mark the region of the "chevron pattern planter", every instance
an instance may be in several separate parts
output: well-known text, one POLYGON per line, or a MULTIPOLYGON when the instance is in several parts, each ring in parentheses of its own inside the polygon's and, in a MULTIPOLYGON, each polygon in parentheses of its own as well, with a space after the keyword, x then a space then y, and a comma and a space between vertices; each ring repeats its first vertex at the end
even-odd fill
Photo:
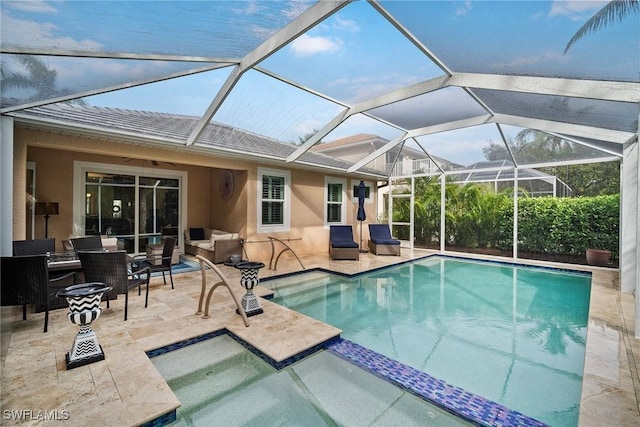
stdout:
POLYGON ((97 361, 104 360, 104 353, 90 324, 99 318, 102 311, 100 303, 103 294, 113 288, 101 283, 86 283, 68 287, 57 293, 58 297, 66 298, 70 311, 67 316, 70 322, 79 325, 79 329, 74 342, 70 351, 66 356, 66 361, 67 369, 71 369, 89 364, 97 361))
POLYGON ((263 313, 263 310, 260 306, 257 298, 253 292, 253 288, 259 284, 259 276, 258 278, 259 269, 263 268, 266 264, 259 262, 246 261, 235 264, 236 268, 241 270, 241 284, 247 291, 243 297, 241 302, 241 306, 247 317, 263 313))

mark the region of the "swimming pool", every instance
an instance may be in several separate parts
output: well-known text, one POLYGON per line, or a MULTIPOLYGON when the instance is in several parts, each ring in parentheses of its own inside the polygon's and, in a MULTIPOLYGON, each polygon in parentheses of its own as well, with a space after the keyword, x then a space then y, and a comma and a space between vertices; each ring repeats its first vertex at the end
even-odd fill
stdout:
POLYGON ((589 274, 490 262, 478 262, 447 257, 431 257, 427 259, 352 277, 317 271, 270 281, 262 281, 262 285, 276 291, 273 301, 342 329, 342 337, 466 390, 554 426, 577 426, 583 373, 591 279, 589 274))

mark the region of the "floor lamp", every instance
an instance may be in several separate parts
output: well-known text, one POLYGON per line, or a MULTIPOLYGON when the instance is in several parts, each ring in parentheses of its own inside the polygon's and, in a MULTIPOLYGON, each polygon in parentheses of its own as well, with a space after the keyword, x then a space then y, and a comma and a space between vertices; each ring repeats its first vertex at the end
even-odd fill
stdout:
POLYGON ((58 215, 59 211, 58 202, 36 202, 35 211, 35 215, 43 215, 45 219, 45 238, 48 238, 48 220, 51 215, 58 215))

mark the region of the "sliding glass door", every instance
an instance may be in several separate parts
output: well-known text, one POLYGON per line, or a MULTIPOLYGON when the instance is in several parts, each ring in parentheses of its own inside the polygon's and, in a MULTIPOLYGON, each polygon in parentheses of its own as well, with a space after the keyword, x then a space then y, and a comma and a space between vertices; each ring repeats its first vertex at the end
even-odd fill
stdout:
POLYGON ((178 233, 179 215, 178 203, 179 199, 179 180, 175 179, 162 179, 150 177, 140 177, 139 182, 139 233, 138 240, 140 248, 145 248, 147 244, 154 243, 159 243, 162 235, 170 235, 177 237, 178 233))
POLYGON ((174 177, 157 177, 159 171, 120 167, 117 174, 111 166, 109 172, 105 172, 103 167, 92 163, 92 166, 83 166, 81 172, 83 187, 82 215, 74 214, 75 218, 81 219, 81 227, 76 227, 77 234, 110 236, 118 239, 118 248, 123 249, 130 253, 140 253, 145 251, 148 244, 159 243, 165 234, 178 238, 181 230, 181 193, 182 173, 173 172, 174 177))

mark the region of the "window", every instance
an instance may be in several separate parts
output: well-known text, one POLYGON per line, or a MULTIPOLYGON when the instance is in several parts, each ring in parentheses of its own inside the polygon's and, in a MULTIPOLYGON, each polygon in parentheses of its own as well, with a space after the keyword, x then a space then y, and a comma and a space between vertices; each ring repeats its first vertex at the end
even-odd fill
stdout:
MULTIPOLYGON (((351 188, 352 192, 351 197, 353 202, 358 202, 358 197, 359 185, 360 181, 351 181, 351 188)), ((371 183, 366 181, 365 182, 365 202, 368 203, 372 203, 371 187, 371 183)))
POLYGON ((325 180, 325 199, 326 203, 325 212, 325 225, 336 224, 344 224, 346 213, 345 197, 346 181, 338 178, 326 177, 325 180))
POLYGON ((130 253, 143 253, 147 245, 159 242, 164 233, 178 234, 183 225, 183 206, 186 202, 186 195, 182 187, 187 178, 186 172, 151 169, 75 161, 74 166, 74 224, 73 235, 109 235, 117 238, 119 247, 130 253))
POLYGON ((258 232, 288 231, 290 226, 289 219, 289 208, 290 202, 289 189, 290 173, 286 171, 258 168, 258 182, 259 186, 258 193, 258 218, 259 222, 258 227, 258 232))

